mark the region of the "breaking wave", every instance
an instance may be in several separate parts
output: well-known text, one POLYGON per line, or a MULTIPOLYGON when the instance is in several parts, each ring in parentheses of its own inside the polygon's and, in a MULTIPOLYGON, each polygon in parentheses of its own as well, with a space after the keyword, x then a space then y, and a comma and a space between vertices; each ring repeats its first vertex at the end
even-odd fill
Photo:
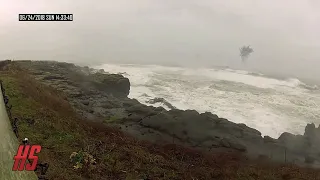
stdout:
POLYGON ((283 132, 290 132, 295 134, 299 134, 303 133, 305 125, 312 122, 318 124, 320 121, 320 93, 317 86, 313 85, 309 85, 295 78, 285 79, 280 79, 269 77, 263 74, 225 68, 194 68, 168 67, 153 65, 136 65, 128 64, 124 65, 106 64, 95 68, 102 68, 111 73, 121 73, 130 79, 131 85, 130 98, 134 98, 138 100, 142 103, 155 106, 162 106, 167 109, 171 109, 160 101, 154 102, 150 104, 151 100, 157 98, 162 98, 173 106, 179 109, 194 109, 200 112, 209 111, 237 123, 244 123, 251 127, 258 129, 264 135, 268 135, 272 137, 277 137, 283 132))

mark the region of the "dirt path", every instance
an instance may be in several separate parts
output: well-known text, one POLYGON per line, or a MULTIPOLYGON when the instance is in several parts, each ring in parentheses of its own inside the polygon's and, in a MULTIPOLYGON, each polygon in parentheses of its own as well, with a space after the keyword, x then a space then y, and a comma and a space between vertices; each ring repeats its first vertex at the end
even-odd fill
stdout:
POLYGON ((3 97, 1 91, 0 92, 0 179, 3 180, 36 180, 38 179, 36 175, 33 171, 20 171, 22 172, 16 171, 12 171, 13 163, 13 158, 16 153, 19 144, 17 139, 15 135, 12 130, 8 116, 6 112, 6 109, 4 104, 3 97))

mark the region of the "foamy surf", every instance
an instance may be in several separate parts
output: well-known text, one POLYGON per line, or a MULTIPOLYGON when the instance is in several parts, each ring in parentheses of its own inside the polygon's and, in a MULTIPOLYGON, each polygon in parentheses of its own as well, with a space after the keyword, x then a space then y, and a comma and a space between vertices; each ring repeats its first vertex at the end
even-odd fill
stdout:
POLYGON ((258 129, 262 134, 277 138, 283 132, 290 132, 296 134, 300 134, 304 132, 305 124, 313 122, 319 125, 320 119, 320 93, 312 91, 317 87, 310 86, 305 84, 299 80, 294 78, 283 80, 267 77, 261 74, 229 69, 197 68, 168 67, 153 65, 124 65, 106 64, 95 68, 102 68, 111 73, 124 73, 124 76, 130 79, 131 85, 130 98, 134 98, 145 104, 156 106, 163 106, 167 109, 162 103, 150 104, 146 103, 151 99, 158 97, 163 98, 179 109, 194 109, 200 112, 204 112, 209 111, 237 123, 244 123, 251 127, 258 129))

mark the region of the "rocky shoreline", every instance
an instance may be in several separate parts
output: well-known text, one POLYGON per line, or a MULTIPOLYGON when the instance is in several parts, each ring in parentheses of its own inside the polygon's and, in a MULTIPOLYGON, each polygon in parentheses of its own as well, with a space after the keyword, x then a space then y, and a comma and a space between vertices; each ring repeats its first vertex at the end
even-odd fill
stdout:
MULTIPOLYGON (((130 92, 130 80, 119 74, 109 74, 101 70, 97 70, 87 67, 81 67, 68 63, 50 61, 14 61, 21 67, 30 71, 33 76, 38 80, 43 83, 53 87, 65 94, 68 100, 78 114, 90 120, 99 121, 104 124, 115 126, 139 139, 155 142, 166 142, 180 144, 197 148, 208 151, 234 151, 242 153, 253 158, 260 158, 282 163, 284 162, 313 167, 318 167, 320 163, 320 127, 315 127, 314 123, 306 126, 304 135, 295 135, 285 132, 277 139, 266 136, 262 137, 260 132, 243 124, 237 124, 209 112, 203 113, 199 113, 194 110, 180 110, 173 107, 169 111, 161 107, 157 107, 147 106, 134 99, 127 98, 130 92)), ((155 99, 153 103, 160 102, 166 102, 163 98, 155 99)))

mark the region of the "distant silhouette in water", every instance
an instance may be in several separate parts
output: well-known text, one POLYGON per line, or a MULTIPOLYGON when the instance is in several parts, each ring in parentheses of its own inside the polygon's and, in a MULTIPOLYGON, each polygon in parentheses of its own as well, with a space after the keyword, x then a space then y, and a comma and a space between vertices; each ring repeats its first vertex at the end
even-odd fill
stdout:
POLYGON ((252 48, 251 49, 250 45, 248 46, 243 46, 239 49, 240 51, 240 55, 242 62, 245 62, 248 58, 252 52, 254 52, 252 48))

